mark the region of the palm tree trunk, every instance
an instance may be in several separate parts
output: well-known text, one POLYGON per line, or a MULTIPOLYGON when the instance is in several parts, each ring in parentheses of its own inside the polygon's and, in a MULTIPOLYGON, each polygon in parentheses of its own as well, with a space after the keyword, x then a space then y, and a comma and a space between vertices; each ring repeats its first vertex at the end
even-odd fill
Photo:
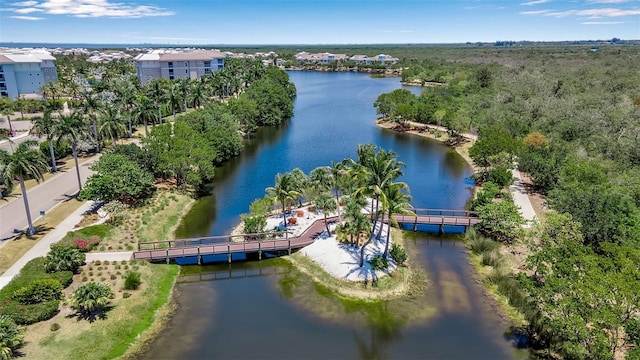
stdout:
POLYGON ((159 123, 162 124, 161 108, 162 107, 158 106, 158 115, 159 123))
POLYGON ((57 172, 57 168, 55 159, 55 155, 52 143, 52 140, 49 140, 49 148, 52 166, 52 172, 55 173, 57 172))
POLYGON ((132 112, 129 112, 128 115, 128 124, 129 134, 129 138, 131 138, 133 136, 132 131, 131 113, 132 112))
POLYGON ((324 220, 326 228, 328 235, 329 236, 331 236, 331 232, 328 225, 327 219, 326 212, 323 211, 324 216, 324 220))
POLYGON ((94 117, 92 120, 92 125, 96 141, 96 152, 99 153, 100 151, 100 149, 98 135, 96 122, 94 117))
POLYGON ((285 202, 283 200, 282 204, 283 216, 284 225, 286 231, 287 225, 285 207, 285 202))
POLYGON ((389 210, 388 217, 388 230, 386 238, 385 250, 384 251, 383 256, 385 259, 388 255, 390 239, 391 225, 391 220, 392 214, 391 210, 389 210))
POLYGON ((27 195, 27 191, 25 186, 23 177, 20 175, 18 178, 20 185, 21 189, 27 217, 28 223, 28 231, 26 235, 31 236, 35 234, 35 229, 33 226, 32 220, 30 212, 29 204, 27 195))
POLYGON ((7 120, 8 122, 10 134, 11 133, 13 132, 11 120, 10 115, 6 115, 7 120))
POLYGON ((359 267, 363 267, 364 263, 364 255, 365 247, 369 244, 370 244, 373 238, 374 237, 369 236, 368 240, 363 245, 361 248, 360 252, 360 256, 359 267))
POLYGON ((173 120, 175 124, 176 121, 176 111, 174 107, 173 109, 173 120))
POLYGON ((75 142, 73 144, 73 155, 75 163, 76 171, 77 175, 77 179, 79 188, 78 192, 80 192, 82 189, 82 185, 80 176, 79 167, 77 156, 77 146, 75 142))
POLYGON ((148 135, 148 126, 146 118, 143 120, 145 132, 145 137, 149 136, 148 135))

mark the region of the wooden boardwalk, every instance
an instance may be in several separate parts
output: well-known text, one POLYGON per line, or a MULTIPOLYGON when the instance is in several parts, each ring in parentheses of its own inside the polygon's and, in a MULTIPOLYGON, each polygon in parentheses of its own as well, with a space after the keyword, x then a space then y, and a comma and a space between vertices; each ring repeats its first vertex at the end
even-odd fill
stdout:
MULTIPOLYGON (((229 263, 233 260, 233 254, 255 255, 260 260, 263 253, 290 253, 313 243, 318 236, 325 230, 324 218, 314 221, 304 232, 297 236, 290 236, 288 231, 276 233, 230 235, 226 236, 218 236, 139 243, 137 251, 133 253, 133 258, 152 261, 169 261, 179 258, 197 258, 198 264, 202 264, 202 257, 212 255, 226 255, 229 263)), ((420 224, 438 225, 441 235, 445 232, 445 226, 462 226, 467 228, 481 222, 475 212, 463 210, 420 209, 410 209, 417 215, 393 215, 394 219, 398 224, 413 225, 414 232, 420 224)), ((336 221, 338 216, 326 219, 330 222, 336 221)), ((389 221, 386 216, 383 221, 389 221)))
MULTIPOLYGON (((436 225, 440 226, 439 233, 444 233, 444 226, 463 226, 466 228, 480 223, 482 221, 477 216, 477 212, 465 210, 424 209, 410 209, 417 215, 393 215, 394 220, 400 224, 413 224, 413 231, 416 231, 419 224, 436 225)), ((389 217, 385 217, 386 222, 389 217)))
MULTIPOLYGON (((284 238, 267 239, 263 237, 274 234, 245 234, 230 236, 220 236, 152 242, 139 243, 138 250, 133 254, 133 258, 152 261, 169 261, 176 258, 197 257, 200 264, 202 260, 202 256, 226 254, 230 263, 234 254, 247 254, 256 253, 260 260, 263 252, 291 252, 311 244, 325 229, 324 219, 318 219, 299 236, 289 236, 289 232, 284 232, 284 238)), ((327 221, 335 221, 338 217, 330 217, 327 221)))

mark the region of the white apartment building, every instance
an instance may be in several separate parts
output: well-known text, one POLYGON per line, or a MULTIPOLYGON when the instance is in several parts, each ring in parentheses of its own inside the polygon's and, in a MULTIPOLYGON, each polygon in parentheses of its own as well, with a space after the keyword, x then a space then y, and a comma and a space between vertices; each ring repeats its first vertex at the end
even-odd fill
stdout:
POLYGON ((54 82, 58 80, 54 57, 47 51, 43 49, 30 49, 0 48, 0 97, 18 98, 19 97, 41 97, 40 89, 45 84, 49 82, 54 82))
POLYGON ((157 78, 164 78, 168 80, 181 79, 187 78, 192 79, 196 79, 216 71, 224 68, 224 60, 227 55, 225 53, 215 50, 175 49, 156 49, 149 52, 134 57, 137 75, 142 84, 146 84, 150 79, 157 78))

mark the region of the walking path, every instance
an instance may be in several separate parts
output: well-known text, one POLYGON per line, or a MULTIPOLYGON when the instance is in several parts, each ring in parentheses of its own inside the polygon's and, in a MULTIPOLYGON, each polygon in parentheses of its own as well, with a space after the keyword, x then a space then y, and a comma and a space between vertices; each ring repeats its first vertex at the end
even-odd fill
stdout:
MULTIPOLYGON (((0 277, 0 289, 7 285, 20 271, 26 263, 37 257, 46 256, 50 249, 51 244, 55 243, 62 239, 69 231, 76 230, 75 225, 79 223, 83 218, 83 214, 93 206, 93 201, 87 201, 79 207, 76 211, 71 214, 39 241, 23 256, 4 273, 0 277)), ((113 261, 130 260, 132 257, 132 252, 107 252, 103 253, 87 253, 86 262, 97 261, 95 260, 106 261, 113 261)))
POLYGON ((522 182, 520 173, 518 169, 513 169, 512 172, 514 179, 514 183, 510 186, 510 190, 515 204, 519 207, 522 217, 528 222, 522 227, 526 228, 530 228, 537 219, 535 212, 528 196, 525 188, 522 182))

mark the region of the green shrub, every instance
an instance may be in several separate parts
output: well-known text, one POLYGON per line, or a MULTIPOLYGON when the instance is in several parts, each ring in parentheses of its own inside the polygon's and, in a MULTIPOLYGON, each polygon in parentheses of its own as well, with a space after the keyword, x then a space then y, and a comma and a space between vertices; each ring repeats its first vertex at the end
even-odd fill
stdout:
POLYGON ((126 273, 125 277, 125 281, 124 288, 127 290, 137 290, 141 283, 141 277, 139 272, 133 271, 131 271, 126 273))
POLYGON ((373 270, 379 271, 380 270, 384 270, 388 268, 389 264, 387 259, 381 255, 375 255, 372 259, 368 260, 368 262, 371 266, 373 270))
POLYGON ((51 332, 52 331, 56 331, 60 329, 62 327, 57 323, 52 323, 50 327, 51 332))
MULTIPOLYGON (((56 159, 60 159, 71 153, 71 149, 72 150, 68 141, 63 140, 61 141, 53 141, 54 155, 56 159)), ((39 148, 42 154, 48 159, 50 159, 50 155, 49 142, 45 141, 39 144, 39 148)))
POLYGON ((497 184, 500 188, 504 188, 511 185, 513 182, 513 176, 510 170, 506 168, 502 167, 498 167, 489 171, 488 177, 488 181, 497 184))
POLYGON ((123 292, 122 296, 123 298, 124 299, 129 298, 131 295, 131 293, 127 292, 123 292))
POLYGON ((12 298, 22 304, 34 304, 52 300, 59 300, 61 297, 63 288, 59 281, 54 279, 40 279, 34 281, 29 285, 16 290, 13 294, 12 298))
POLYGON ((636 346, 640 346, 640 320, 634 318, 630 318, 625 324, 624 327, 625 331, 630 342, 634 343, 636 346))
POLYGON ((55 316, 58 312, 59 304, 59 300, 52 300, 39 303, 26 305, 21 304, 16 301, 7 302, 0 307, 0 314, 9 315, 17 324, 24 325, 28 325, 49 319, 55 316))
POLYGON ((13 357, 13 352, 23 345, 23 333, 24 329, 16 324, 16 322, 10 317, 4 315, 0 315, 0 359, 9 359, 13 357))
POLYGON ((409 258, 405 249, 399 245, 394 243, 391 248, 390 252, 389 253, 392 259, 395 263, 399 265, 403 265, 406 261, 409 258))

